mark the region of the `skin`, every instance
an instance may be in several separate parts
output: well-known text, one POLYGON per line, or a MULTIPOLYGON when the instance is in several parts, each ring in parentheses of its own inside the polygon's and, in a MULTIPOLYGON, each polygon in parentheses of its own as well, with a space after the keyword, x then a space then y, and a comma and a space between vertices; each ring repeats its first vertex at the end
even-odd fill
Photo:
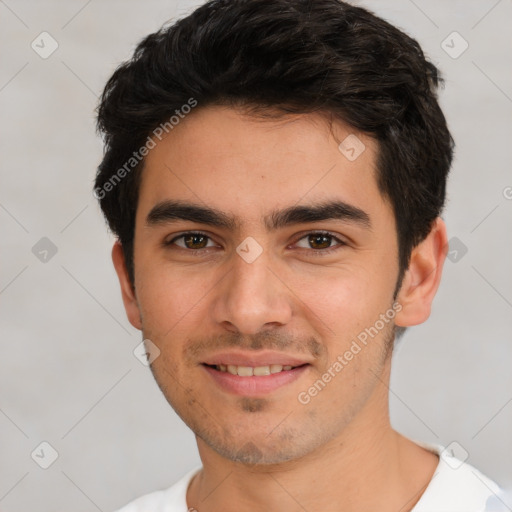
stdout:
POLYGON ((326 372, 339 355, 345 354, 358 334, 371 326, 398 300, 401 308, 393 320, 399 326, 412 326, 426 321, 440 280, 447 241, 445 223, 438 217, 428 237, 414 249, 397 298, 392 297, 398 277, 398 251, 396 227, 391 205, 377 187, 375 166, 377 147, 375 141, 336 120, 330 124, 319 114, 296 115, 274 120, 256 119, 235 108, 212 106, 195 109, 147 155, 140 188, 134 239, 135 287, 129 281, 121 245, 116 241, 112 253, 129 322, 162 351, 150 367, 168 402, 195 434, 203 467, 187 490, 187 505, 200 511, 345 510, 410 511, 430 481, 439 458, 398 433, 390 425, 388 407, 391 343, 395 332, 392 320, 307 404, 301 404, 297 398, 326 372), (250 350, 271 348, 307 360, 311 365, 296 381, 258 398, 238 397, 219 388, 201 364, 209 355, 235 347, 250 350), (347 220, 330 220, 301 223, 268 232, 262 219, 273 210, 301 204, 311 205, 330 199, 343 201, 368 213, 371 227, 347 220), (184 220, 147 225, 146 216, 158 202, 178 199, 216 208, 237 218, 240 227, 230 230, 184 220), (338 143, 354 133, 367 148, 355 161, 349 161, 338 149, 338 143), (249 264, 235 250, 247 236, 255 239, 264 252, 249 264), (210 238, 187 242, 178 235, 199 230, 210 238), (335 237, 315 243, 307 233, 328 230, 335 237), (318 254, 326 247, 338 249, 327 255, 318 254))

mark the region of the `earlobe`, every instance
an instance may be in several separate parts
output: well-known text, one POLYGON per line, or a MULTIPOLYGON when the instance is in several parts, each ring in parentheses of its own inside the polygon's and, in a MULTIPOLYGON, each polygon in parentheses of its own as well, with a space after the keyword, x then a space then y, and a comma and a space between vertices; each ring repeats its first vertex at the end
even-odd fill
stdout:
POLYGON ((431 311, 431 305, 440 283, 444 261, 446 257, 448 244, 445 223, 439 216, 434 222, 431 230, 427 237, 413 249, 408 268, 404 276, 397 300, 401 304, 402 308, 395 318, 395 325, 405 327, 420 324, 427 320, 431 311))
POLYGON ((117 239, 112 249, 112 259, 120 284, 123 302, 128 319, 134 327, 140 330, 142 329, 142 325, 140 316, 140 312, 135 293, 135 291, 130 280, 126 266, 126 263, 123 250, 121 243, 117 239))

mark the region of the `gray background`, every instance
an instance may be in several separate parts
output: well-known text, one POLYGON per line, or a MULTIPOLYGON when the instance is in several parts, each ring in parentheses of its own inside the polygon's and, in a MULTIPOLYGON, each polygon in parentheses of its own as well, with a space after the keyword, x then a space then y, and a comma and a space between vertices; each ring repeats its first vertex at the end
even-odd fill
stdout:
MULTIPOLYGON (((114 239, 108 234, 90 188, 103 147, 95 133, 94 110, 102 87, 119 62, 129 57, 140 38, 159 28, 162 23, 190 11, 194 3, 171 1, 48 1, 0 0, 2 64, 0 77, 1 153, 0 223, 2 244, 0 278, 2 356, 0 362, 0 510, 11 512, 33 510, 110 511, 146 492, 169 486, 188 470, 200 463, 193 435, 164 400, 149 371, 132 355, 141 335, 127 322, 109 252, 114 239), (42 31, 48 31, 60 46, 45 60, 30 47, 33 40, 41 47, 42 31), (30 455, 40 463, 49 462, 50 450, 37 447, 45 440, 58 452, 58 458, 46 471, 30 455), (55 256, 49 251, 42 238, 46 237, 58 248, 55 256)), ((512 487, 512 341, 512 205, 511 144, 512 98, 510 0, 448 1, 398 0, 360 2, 417 38, 430 58, 442 69, 447 82, 440 98, 458 147, 449 185, 445 217, 455 252, 446 264, 441 286, 429 322, 409 330, 396 350, 390 393, 392 420, 395 428, 414 439, 447 445, 456 440, 455 453, 468 452, 468 461, 505 487, 512 487), (470 46, 457 59, 447 54, 442 45, 454 54, 464 48, 460 36, 448 36, 456 30, 470 46)))

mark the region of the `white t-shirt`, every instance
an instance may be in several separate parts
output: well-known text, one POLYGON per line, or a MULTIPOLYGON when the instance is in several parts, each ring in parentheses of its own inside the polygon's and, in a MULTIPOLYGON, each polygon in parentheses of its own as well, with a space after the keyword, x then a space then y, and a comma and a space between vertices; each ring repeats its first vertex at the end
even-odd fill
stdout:
MULTIPOLYGON (((415 441, 419 445, 439 455, 440 460, 432 479, 421 497, 411 512, 481 512, 501 510, 498 496, 501 492, 499 486, 472 466, 460 460, 442 446, 422 443, 415 441)), ((189 484, 196 473, 200 471, 201 466, 197 466, 186 474, 177 482, 168 489, 154 492, 140 497, 118 510, 117 512, 188 512, 188 507, 186 501, 186 495, 189 484)))

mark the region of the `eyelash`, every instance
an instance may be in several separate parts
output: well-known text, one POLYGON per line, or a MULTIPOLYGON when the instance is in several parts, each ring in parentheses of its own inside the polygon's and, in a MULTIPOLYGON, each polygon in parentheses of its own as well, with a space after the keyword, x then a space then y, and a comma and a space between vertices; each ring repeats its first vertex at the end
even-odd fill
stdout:
MULTIPOLYGON (((322 256, 327 255, 342 248, 342 247, 347 245, 346 243, 331 233, 326 231, 312 231, 305 234, 295 241, 294 244, 312 235, 322 235, 327 236, 338 242, 338 245, 325 249, 309 249, 314 256, 322 256)), ((175 241, 189 235, 198 235, 203 236, 211 240, 211 237, 205 233, 200 231, 193 231, 191 232, 185 232, 169 241, 163 243, 164 247, 168 247, 173 245, 175 241)), ((177 246, 181 249, 199 256, 201 252, 207 251, 210 248, 196 249, 190 249, 177 246)))

